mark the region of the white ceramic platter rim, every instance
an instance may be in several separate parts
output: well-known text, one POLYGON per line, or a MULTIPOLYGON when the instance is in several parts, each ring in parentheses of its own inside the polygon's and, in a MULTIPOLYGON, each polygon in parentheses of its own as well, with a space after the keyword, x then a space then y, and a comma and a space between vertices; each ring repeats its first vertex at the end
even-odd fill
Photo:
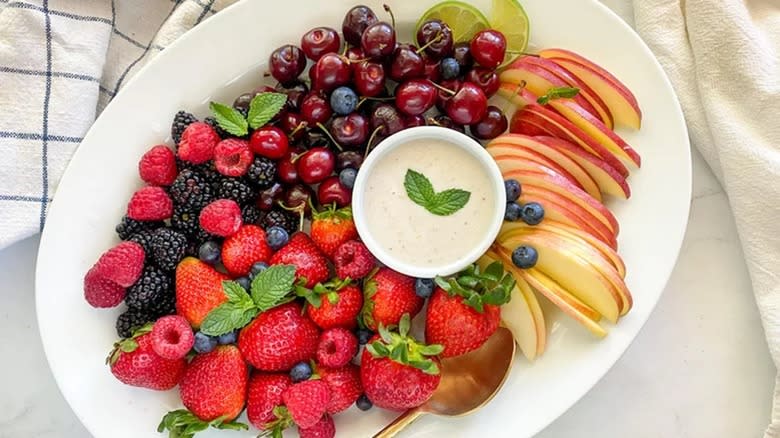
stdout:
MULTIPOLYGON (((172 115, 180 108, 197 109, 202 116, 207 100, 230 101, 237 94, 252 88, 260 79, 258 69, 273 48, 287 42, 297 42, 304 31, 319 24, 339 28, 343 15, 355 1, 339 0, 324 2, 290 0, 283 2, 239 2, 187 33, 135 76, 113 100, 84 139, 59 186, 41 241, 36 277, 36 300, 39 326, 46 355, 62 393, 86 428, 97 438, 156 437, 155 427, 165 411, 180 407, 176 391, 159 393, 123 386, 112 377, 103 361, 115 338, 113 323, 120 310, 97 311, 83 302, 81 286, 83 275, 97 257, 117 240, 113 231, 131 193, 140 185, 135 164, 145 150, 167 138, 172 115)), ((687 223, 691 188, 690 151, 683 117, 669 81, 647 47, 626 24, 596 0, 524 0, 530 18, 532 47, 563 47, 583 54, 609 69, 635 92, 645 115, 642 132, 618 131, 643 155, 643 168, 629 178, 633 194, 629 202, 609 202, 621 225, 620 249, 629 271, 627 281, 635 297, 635 308, 601 341, 595 340, 583 329, 555 310, 545 307, 550 326, 548 352, 533 364, 519 359, 503 390, 483 411, 466 418, 441 420, 431 417, 422 418, 403 434, 408 437, 532 436, 568 409, 607 372, 636 336, 656 304, 674 266, 687 223)), ((335 418, 339 437, 368 437, 396 414, 375 409, 365 415, 353 409, 335 418)), ((406 41, 419 15, 437 0, 392 2, 401 34, 406 41)), ((203 437, 231 436, 250 437, 257 433, 209 431, 203 437)), ((489 0, 472 2, 483 10, 489 12, 489 0)), ((366 1, 379 14, 382 1, 366 1)))

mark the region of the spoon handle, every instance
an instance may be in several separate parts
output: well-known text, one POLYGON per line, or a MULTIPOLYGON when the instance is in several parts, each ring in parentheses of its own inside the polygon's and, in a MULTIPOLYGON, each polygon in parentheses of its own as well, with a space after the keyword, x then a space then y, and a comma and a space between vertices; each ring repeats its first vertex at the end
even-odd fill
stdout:
POLYGON ((425 412, 418 407, 408 410, 395 419, 395 420, 372 437, 374 438, 391 438, 393 437, 418 418, 425 413, 425 412))

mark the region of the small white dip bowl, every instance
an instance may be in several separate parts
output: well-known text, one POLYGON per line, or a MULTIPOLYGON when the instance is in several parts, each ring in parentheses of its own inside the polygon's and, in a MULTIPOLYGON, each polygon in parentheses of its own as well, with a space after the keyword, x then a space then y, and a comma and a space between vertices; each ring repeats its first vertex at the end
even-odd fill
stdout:
MULTIPOLYGON (((412 277, 423 278, 451 275, 460 271, 483 255, 495 239, 501 227, 504 216, 505 194, 504 181, 499 168, 493 159, 480 143, 466 135, 448 128, 429 126, 423 126, 406 129, 390 136, 381 142, 369 155, 359 170, 353 190, 352 205, 354 220, 361 239, 373 255, 382 263, 392 269, 412 277), (448 143, 454 148, 459 148, 467 152, 483 167, 490 180, 489 187, 494 192, 495 206, 492 211, 483 212, 491 217, 488 226, 477 245, 457 257, 455 261, 439 266, 417 266, 399 259, 380 244, 368 223, 368 216, 366 208, 366 197, 367 183, 376 166, 394 149, 409 142, 427 139, 448 143)), ((427 251, 423 244, 409 250, 420 251, 427 251)), ((447 161, 442 161, 440 166, 448 166, 447 161)), ((459 172, 454 167, 451 172, 459 172)))

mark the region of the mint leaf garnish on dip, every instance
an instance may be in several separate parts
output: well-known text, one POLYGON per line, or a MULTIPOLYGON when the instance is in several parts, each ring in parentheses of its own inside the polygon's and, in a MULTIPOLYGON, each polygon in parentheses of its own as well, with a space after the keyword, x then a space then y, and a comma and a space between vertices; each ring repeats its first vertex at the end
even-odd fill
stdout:
POLYGON ((437 193, 429 179, 423 174, 412 169, 407 169, 404 181, 404 186, 409 197, 413 202, 423 207, 430 212, 436 215, 443 216, 447 216, 456 212, 465 206, 468 202, 470 198, 470 192, 455 188, 448 189, 437 193))

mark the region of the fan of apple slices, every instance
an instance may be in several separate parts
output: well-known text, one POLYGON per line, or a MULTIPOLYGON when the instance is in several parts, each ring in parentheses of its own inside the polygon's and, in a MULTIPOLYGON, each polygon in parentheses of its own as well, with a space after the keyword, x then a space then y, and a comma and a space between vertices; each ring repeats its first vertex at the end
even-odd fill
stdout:
POLYGON ((598 337, 607 336, 607 330, 599 323, 603 319, 614 324, 632 308, 632 297, 625 283, 626 267, 617 251, 618 221, 603 201, 610 197, 625 200, 630 197, 629 173, 642 165, 639 154, 613 130, 616 125, 639 130, 641 123, 641 113, 636 98, 617 78, 593 62, 573 52, 561 49, 544 49, 536 56, 521 56, 500 73, 501 85, 498 94, 518 107, 511 120, 509 132, 491 141, 486 148, 498 165, 505 179, 516 179, 522 184, 521 204, 533 201, 540 203, 545 209, 545 219, 538 225, 528 225, 522 222, 505 222, 495 242, 478 263, 485 264, 501 260, 517 281, 511 300, 502 309, 502 322, 511 330, 520 349, 528 359, 533 360, 544 352, 546 343, 546 323, 537 294, 541 295, 598 337), (538 251, 538 261, 532 269, 517 268, 511 261, 512 251, 520 245, 531 245, 538 251), (554 90, 577 88, 575 95, 566 98, 555 97, 554 90))

